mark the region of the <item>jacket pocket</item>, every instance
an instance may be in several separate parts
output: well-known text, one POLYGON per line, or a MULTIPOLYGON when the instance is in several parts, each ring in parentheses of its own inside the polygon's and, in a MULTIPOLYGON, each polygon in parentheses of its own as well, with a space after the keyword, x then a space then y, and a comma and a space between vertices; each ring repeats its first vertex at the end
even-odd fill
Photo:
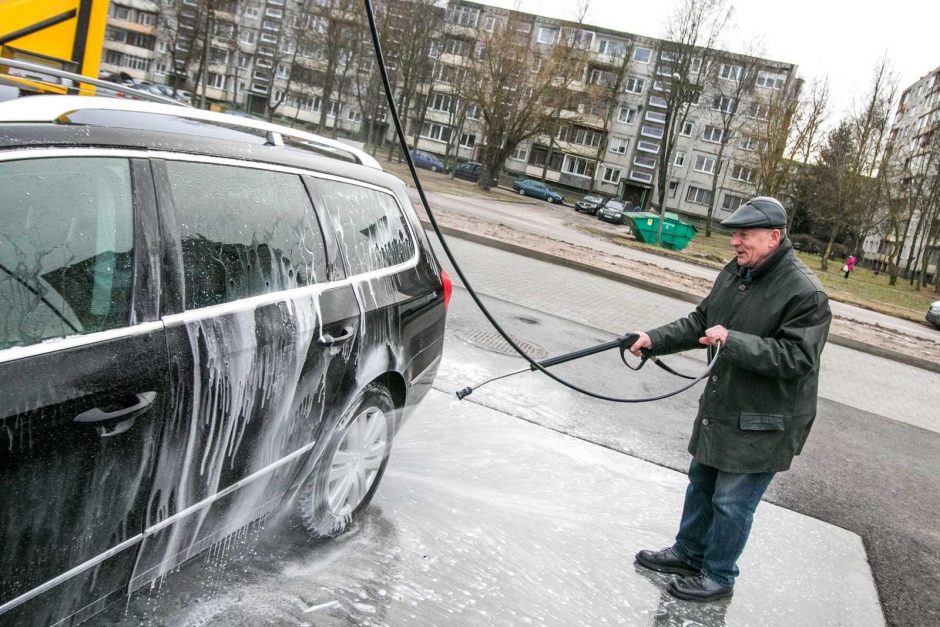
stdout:
POLYGON ((748 413, 741 412, 739 418, 739 426, 741 430, 750 431, 781 431, 785 430, 784 415, 776 414, 748 413))

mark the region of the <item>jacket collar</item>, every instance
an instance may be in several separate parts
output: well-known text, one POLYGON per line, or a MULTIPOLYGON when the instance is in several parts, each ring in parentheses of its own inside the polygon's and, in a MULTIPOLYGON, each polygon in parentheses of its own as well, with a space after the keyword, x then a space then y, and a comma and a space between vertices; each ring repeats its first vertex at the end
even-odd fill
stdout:
MULTIPOLYGON (((770 273, 781 261, 785 257, 789 255, 792 250, 792 245, 789 238, 785 238, 781 243, 777 250, 772 253, 765 261, 755 268, 750 269, 750 282, 753 282, 770 273)), ((746 277, 748 268, 742 267, 733 259, 727 268, 743 279, 746 277)))

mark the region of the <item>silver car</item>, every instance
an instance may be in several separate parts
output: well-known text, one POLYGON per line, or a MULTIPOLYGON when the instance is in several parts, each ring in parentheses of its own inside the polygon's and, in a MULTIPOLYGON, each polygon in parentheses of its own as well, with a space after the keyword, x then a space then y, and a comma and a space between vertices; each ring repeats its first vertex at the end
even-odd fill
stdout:
POLYGON ((926 315, 926 320, 933 325, 939 329, 940 329, 940 300, 939 300, 932 303, 929 308, 926 315))

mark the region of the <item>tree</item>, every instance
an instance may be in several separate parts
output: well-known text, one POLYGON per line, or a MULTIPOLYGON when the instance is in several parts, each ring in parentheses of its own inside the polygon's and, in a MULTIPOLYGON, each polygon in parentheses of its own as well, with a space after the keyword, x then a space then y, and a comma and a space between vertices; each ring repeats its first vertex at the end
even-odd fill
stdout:
POLYGON ((656 243, 660 242, 665 213, 665 200, 669 175, 672 166, 672 158, 678 135, 687 120, 691 107, 699 101, 703 93, 709 71, 717 71, 712 62, 715 56, 718 39, 731 15, 731 9, 726 7, 725 0, 685 0, 675 9, 667 26, 664 39, 660 45, 656 71, 665 89, 666 116, 656 172, 656 194, 660 217, 656 243))
POLYGON ((210 0, 193 0, 186 4, 179 2, 161 8, 158 19, 158 31, 165 37, 170 57, 171 84, 175 95, 177 88, 186 83, 189 70, 202 51, 206 40, 205 34, 208 23, 209 5, 210 0))
MULTIPOLYGON (((705 236, 711 237, 714 209, 717 202, 719 179, 724 172, 724 156, 727 145, 748 121, 744 114, 742 105, 745 98, 754 95, 754 86, 758 69, 760 65, 760 59, 756 57, 757 51, 751 51, 746 58, 721 52, 715 55, 715 65, 740 69, 732 71, 732 75, 737 74, 736 80, 717 80, 712 82, 713 89, 710 106, 712 116, 721 132, 720 140, 715 151, 715 167, 712 176, 711 196, 706 213, 705 236)), ((767 108, 766 103, 756 100, 751 102, 751 119, 763 117, 759 112, 767 108)))
POLYGON ((857 111, 839 124, 829 135, 827 142, 820 154, 820 201, 810 207, 815 219, 827 227, 827 245, 821 261, 821 269, 826 271, 834 240, 841 230, 846 229, 857 233, 865 228, 862 221, 867 214, 865 206, 879 196, 877 172, 883 161, 891 115, 891 107, 896 89, 896 80, 892 75, 885 59, 875 69, 869 91, 857 111))
POLYGON ((519 144, 546 129, 555 111, 552 107, 546 107, 543 96, 560 81, 555 74, 564 74, 555 63, 556 57, 554 49, 544 56, 533 49, 529 32, 514 26, 512 21, 500 21, 495 24, 492 32, 481 33, 477 53, 468 63, 467 70, 472 76, 467 82, 466 97, 477 109, 482 120, 484 145, 481 156, 483 173, 477 184, 483 189, 488 189, 502 164, 519 144))
POLYGON ((758 159, 758 194, 777 197, 785 194, 799 170, 799 164, 806 165, 819 149, 821 130, 826 120, 829 96, 828 82, 824 79, 813 81, 807 90, 802 79, 790 77, 789 82, 769 99, 767 116, 755 127, 758 159))

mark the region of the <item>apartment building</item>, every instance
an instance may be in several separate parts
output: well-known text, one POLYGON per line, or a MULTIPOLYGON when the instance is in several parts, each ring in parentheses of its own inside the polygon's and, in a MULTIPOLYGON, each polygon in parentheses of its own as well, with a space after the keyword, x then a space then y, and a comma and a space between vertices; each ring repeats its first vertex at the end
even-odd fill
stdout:
POLYGON ((889 230, 868 237, 863 244, 865 260, 886 268, 890 260, 901 250, 900 263, 902 271, 906 269, 908 259, 926 258, 926 274, 934 277, 940 260, 940 216, 936 208, 937 198, 927 192, 928 182, 940 175, 940 152, 935 134, 940 127, 940 67, 937 67, 904 90, 901 95, 889 137, 890 164, 889 171, 901 202, 907 203, 910 211, 904 218, 899 235, 889 230))
MULTIPOLYGON (((465 1, 451 1, 434 5, 442 13, 429 53, 429 70, 418 88, 427 107, 413 108, 404 123, 417 148, 460 160, 479 159, 485 128, 477 108, 461 100, 459 78, 487 33, 508 26, 529 36, 535 65, 551 56, 553 47, 573 44, 580 53, 577 71, 568 88, 581 95, 559 113, 551 129, 518 145, 503 167, 511 175, 541 178, 574 193, 596 192, 621 197, 637 206, 650 207, 660 160, 672 59, 663 40, 465 1), (599 107, 597 93, 614 83, 617 91, 599 107)), ((375 103, 380 87, 372 80, 371 43, 350 25, 363 19, 357 3, 333 0, 112 0, 102 69, 126 72, 134 77, 192 89, 211 106, 241 108, 259 114, 273 113, 294 123, 321 126, 338 135, 360 140, 366 137, 364 123, 372 126, 371 140, 394 142, 383 108, 375 103), (362 45, 346 47, 338 56, 326 44, 331 28, 344 21, 362 45), (210 31, 210 46, 202 46, 200 32, 210 31), (332 85, 331 95, 322 95, 325 83, 332 85), (362 93, 373 95, 367 105, 362 93)), ((666 209, 703 217, 711 203, 716 176, 715 217, 721 219, 756 192, 761 119, 771 98, 798 89, 794 64, 729 54, 694 69, 710 79, 682 126, 668 166, 666 209), (722 112, 737 111, 733 129, 722 127, 722 112), (746 82, 747 89, 732 89, 746 82)), ((394 0, 385 4, 388 11, 399 10, 411 0, 394 0)), ((395 32, 387 49, 394 65, 395 32)))

